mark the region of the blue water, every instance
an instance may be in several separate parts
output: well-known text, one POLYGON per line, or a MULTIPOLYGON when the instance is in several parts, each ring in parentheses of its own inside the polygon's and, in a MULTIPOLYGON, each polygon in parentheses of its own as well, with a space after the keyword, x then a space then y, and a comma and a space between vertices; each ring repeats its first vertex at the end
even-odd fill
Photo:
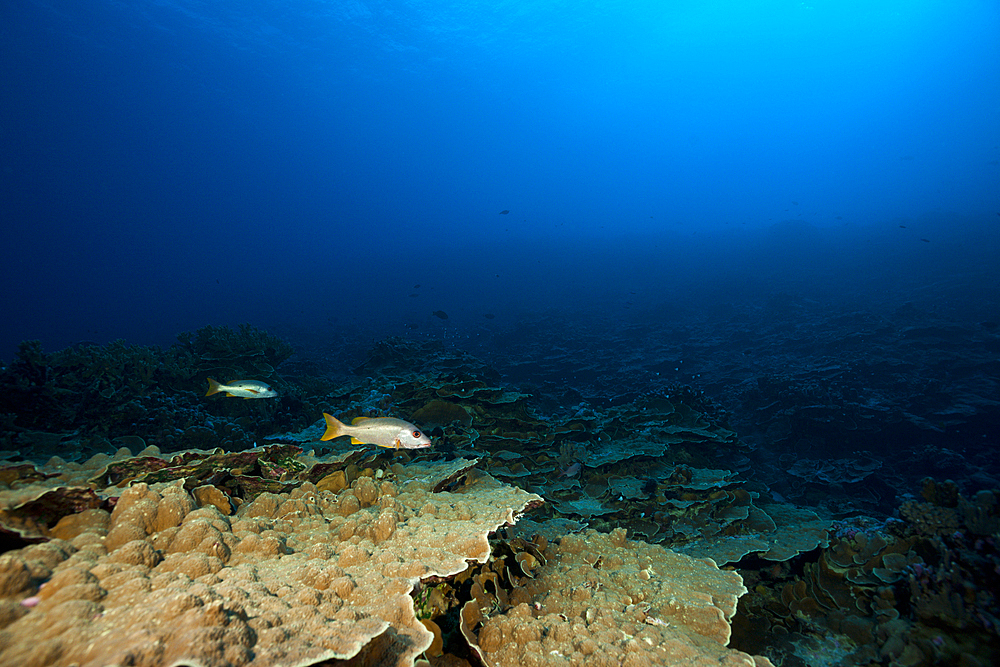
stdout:
MULTIPOLYGON (((162 448, 255 448, 280 428, 297 431, 323 414, 394 412, 386 378, 365 384, 386 363, 479 373, 491 383, 523 392, 537 422, 597 424, 591 441, 539 439, 532 482, 558 501, 576 475, 610 506, 651 507, 616 523, 668 542, 653 493, 676 460, 732 473, 732 503, 705 535, 726 529, 751 498, 806 506, 842 523, 830 529, 839 546, 859 534, 915 534, 906 577, 884 587, 828 595, 845 609, 879 608, 865 621, 882 658, 915 663, 914 646, 936 655, 921 665, 998 660, 997 506, 1000 430, 1000 4, 995 0, 573 0, 569 1, 301 0, 2 0, 0 12, 0 458, 77 459, 143 439, 162 448), (154 391, 148 376, 118 387, 123 371, 111 365, 47 368, 30 346, 13 364, 20 341, 38 340, 47 354, 83 342, 171 346, 182 332, 245 323, 277 335, 297 349, 271 376, 282 397, 269 402, 202 397, 208 373, 230 372, 211 349, 154 391), (632 421, 647 406, 684 406, 685 430, 702 414, 739 435, 689 442, 647 472, 647 457, 605 466, 590 479, 643 481, 616 500, 589 479, 591 455, 613 428, 615 440, 659 438, 652 418, 632 421), (957 507, 965 518, 960 530, 911 517, 957 507), (354 370, 362 377, 332 395, 316 376, 340 381, 354 370), (895 606, 910 629, 903 632, 883 603, 895 606)), ((815 549, 786 566, 743 561, 748 587, 777 618, 783 583, 821 569, 815 549)), ((736 627, 737 648, 762 652, 784 642, 795 628, 824 635, 823 624, 801 619, 736 627)), ((466 455, 434 424, 432 456, 466 455)), ((508 482, 510 450, 482 465, 508 482)), ((836 636, 800 664, 828 660, 836 636)), ((67 359, 98 358, 99 352, 85 346, 68 350, 67 359)), ((464 447, 508 447, 475 435, 464 447)), ((873 559, 857 571, 890 573, 873 559)), ((836 612, 835 627, 862 629, 836 612)), ((778 525, 800 521, 780 509, 778 525)), ((2 529, 0 552, 14 547, 2 529)))
POLYGON ((473 337, 484 327, 510 326, 529 313, 561 308, 571 326, 600 320, 612 329, 624 305, 653 308, 671 298, 707 307, 785 290, 832 300, 914 300, 922 287, 960 276, 972 319, 987 318, 998 302, 996 264, 1000 216, 1000 8, 989 0, 841 2, 195 2, 191 1, 62 3, 12 0, 0 8, 0 175, 2 315, 0 359, 10 360, 19 340, 40 339, 47 351, 83 340, 169 345, 177 333, 210 324, 248 323, 288 333, 473 337), (448 312, 446 326, 430 313, 448 312))

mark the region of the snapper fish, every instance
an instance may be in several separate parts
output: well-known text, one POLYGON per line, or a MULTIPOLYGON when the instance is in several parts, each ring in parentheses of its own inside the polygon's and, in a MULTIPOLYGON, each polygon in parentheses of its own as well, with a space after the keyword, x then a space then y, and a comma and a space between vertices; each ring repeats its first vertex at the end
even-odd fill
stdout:
POLYGON ((350 427, 327 413, 323 413, 327 428, 321 440, 325 441, 344 436, 350 436, 352 444, 374 444, 382 447, 400 449, 412 449, 430 447, 431 440, 413 424, 396 418, 374 418, 358 417, 353 419, 350 427))
POLYGON ((240 397, 246 399, 251 399, 270 398, 277 397, 278 393, 266 383, 254 380, 238 380, 225 385, 221 384, 212 378, 208 378, 209 388, 205 396, 210 396, 217 393, 224 392, 230 397, 240 397))

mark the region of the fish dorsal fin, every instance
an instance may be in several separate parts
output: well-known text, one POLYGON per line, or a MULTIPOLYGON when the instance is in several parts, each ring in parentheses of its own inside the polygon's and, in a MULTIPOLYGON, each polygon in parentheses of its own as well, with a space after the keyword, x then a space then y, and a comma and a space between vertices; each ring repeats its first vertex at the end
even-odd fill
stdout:
POLYGON ((361 416, 353 418, 352 421, 352 425, 356 425, 365 421, 369 420, 371 418, 361 416))

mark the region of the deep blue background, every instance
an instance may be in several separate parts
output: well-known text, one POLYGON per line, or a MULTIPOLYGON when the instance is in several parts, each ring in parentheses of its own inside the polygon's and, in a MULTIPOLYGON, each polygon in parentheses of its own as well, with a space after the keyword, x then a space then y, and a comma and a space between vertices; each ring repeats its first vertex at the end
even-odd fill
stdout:
POLYGON ((923 288, 952 281, 969 317, 988 317, 1000 307, 996 265, 1000 247, 1000 7, 988 0, 682 2, 196 2, 192 0, 70 3, 13 0, 0 4, 0 187, 2 308, 0 358, 9 361, 19 340, 39 337, 48 351, 81 340, 170 344, 179 331, 246 321, 286 332, 443 335, 433 310, 447 310, 451 332, 508 325, 526 313, 551 308, 613 326, 621 308, 679 299, 709 305, 781 289, 832 300, 919 300, 923 288))

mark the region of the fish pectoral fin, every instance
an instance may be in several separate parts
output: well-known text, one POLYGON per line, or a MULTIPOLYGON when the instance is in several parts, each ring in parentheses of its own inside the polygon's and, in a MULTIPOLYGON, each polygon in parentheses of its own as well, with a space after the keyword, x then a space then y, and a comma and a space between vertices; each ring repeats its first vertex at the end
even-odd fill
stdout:
POLYGON ((366 444, 361 440, 357 438, 352 436, 351 439, 351 444, 355 445, 359 445, 366 444))

